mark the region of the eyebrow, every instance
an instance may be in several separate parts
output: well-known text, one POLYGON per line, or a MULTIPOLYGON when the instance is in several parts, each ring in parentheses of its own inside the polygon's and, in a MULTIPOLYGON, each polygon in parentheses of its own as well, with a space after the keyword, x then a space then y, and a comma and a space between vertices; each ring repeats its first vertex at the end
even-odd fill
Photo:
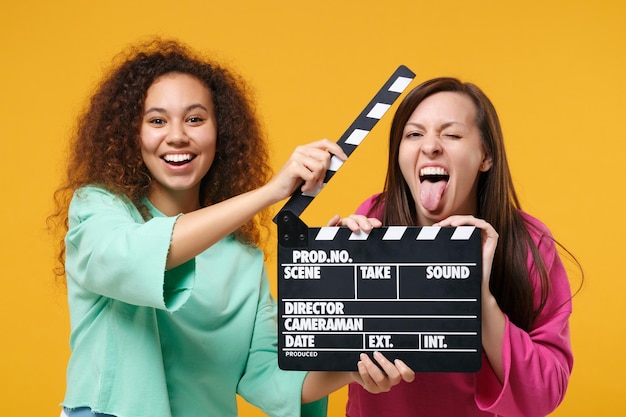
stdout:
MULTIPOLYGON (((185 113, 198 108, 208 112, 209 110, 203 105, 199 103, 197 103, 189 106, 184 109, 185 113)), ((144 113, 144 115, 153 112, 163 113, 167 113, 167 110, 163 108, 159 107, 149 107, 144 113)))
MULTIPOLYGON (((464 127, 466 126, 465 124, 461 122, 452 121, 450 122, 446 122, 441 125, 441 129, 444 129, 453 125, 459 125, 464 127)), ((413 126, 421 128, 424 128, 424 125, 421 123, 412 122, 408 122, 404 125, 407 126, 413 126)))

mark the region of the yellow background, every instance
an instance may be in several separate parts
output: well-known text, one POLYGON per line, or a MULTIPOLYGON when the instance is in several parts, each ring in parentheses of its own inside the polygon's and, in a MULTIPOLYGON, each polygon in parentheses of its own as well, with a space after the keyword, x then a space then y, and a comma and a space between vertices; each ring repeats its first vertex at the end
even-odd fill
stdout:
MULTIPOLYGON (((67 136, 78 111, 113 55, 127 44, 154 34, 177 37, 199 49, 209 50, 248 79, 256 91, 256 99, 272 144, 272 162, 277 169, 295 145, 324 137, 337 140, 398 64, 405 64, 417 74, 415 83, 435 76, 450 75, 475 82, 493 99, 501 117, 514 178, 524 208, 547 223, 558 239, 576 255, 585 269, 586 281, 573 303, 572 338, 576 361, 567 397, 554 416, 625 415, 626 338, 624 320, 626 277, 623 268, 626 229, 622 210, 626 162, 625 96, 626 4, 619 0, 576 0, 505 2, 500 0, 312 1, 168 1, 156 0, 62 1, 2 0, 0 9, 0 146, 3 155, 0 169, 2 233, 0 311, 0 405, 3 415, 57 416, 64 389, 64 371, 68 353, 68 316, 63 291, 53 281, 55 245, 44 225, 62 169, 67 136)), ((382 187, 386 157, 386 137, 391 114, 387 114, 302 217, 310 226, 321 226, 333 213, 350 214, 359 202, 382 187)), ((331 416, 341 416, 346 394, 344 389, 331 396, 331 416)), ((273 286, 276 280, 274 251, 267 262, 273 286)), ((262 415, 242 402, 241 416, 262 415)), ((578 287, 580 278, 573 276, 572 287, 578 287)))

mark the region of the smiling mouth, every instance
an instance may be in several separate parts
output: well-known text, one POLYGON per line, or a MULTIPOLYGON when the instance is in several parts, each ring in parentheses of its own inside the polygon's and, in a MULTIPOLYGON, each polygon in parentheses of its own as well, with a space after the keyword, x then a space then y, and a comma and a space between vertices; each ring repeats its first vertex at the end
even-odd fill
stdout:
POLYGON ((186 164, 192 161, 195 157, 194 155, 190 154, 169 154, 162 157, 162 158, 167 164, 178 166, 186 164))
POLYGON ((450 177, 448 172, 444 168, 440 167, 425 167, 420 170, 419 174, 419 178, 420 182, 426 181, 431 182, 448 181, 450 177))

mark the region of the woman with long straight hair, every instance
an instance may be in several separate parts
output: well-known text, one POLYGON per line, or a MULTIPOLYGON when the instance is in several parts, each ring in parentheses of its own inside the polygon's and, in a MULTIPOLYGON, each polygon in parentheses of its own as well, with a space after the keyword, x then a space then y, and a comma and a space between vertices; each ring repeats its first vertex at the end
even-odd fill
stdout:
POLYGON ((374 227, 399 225, 418 226, 449 226, 472 225, 482 230, 482 332, 483 362, 479 373, 417 373, 414 382, 402 382, 387 393, 373 396, 354 384, 350 384, 347 411, 348 417, 458 416, 471 417, 486 416, 527 417, 548 415, 562 402, 574 363, 569 334, 569 319, 572 309, 570 284, 557 250, 558 245, 545 225, 522 210, 514 188, 506 156, 501 126, 493 103, 476 85, 453 78, 443 77, 423 82, 405 97, 394 116, 390 133, 388 168, 384 191, 366 200, 353 215, 340 220, 337 216, 329 222, 367 231, 374 227))

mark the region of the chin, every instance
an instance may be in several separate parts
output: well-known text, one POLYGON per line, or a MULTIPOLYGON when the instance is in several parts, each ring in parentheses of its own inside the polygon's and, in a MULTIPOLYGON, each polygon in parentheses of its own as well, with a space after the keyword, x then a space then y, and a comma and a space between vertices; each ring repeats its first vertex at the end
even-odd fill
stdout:
POLYGON ((439 211, 434 212, 425 210, 422 207, 420 210, 420 219, 422 220, 420 226, 427 226, 431 225, 448 217, 448 216, 444 215, 439 211))

